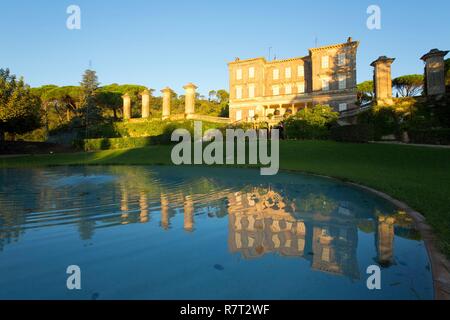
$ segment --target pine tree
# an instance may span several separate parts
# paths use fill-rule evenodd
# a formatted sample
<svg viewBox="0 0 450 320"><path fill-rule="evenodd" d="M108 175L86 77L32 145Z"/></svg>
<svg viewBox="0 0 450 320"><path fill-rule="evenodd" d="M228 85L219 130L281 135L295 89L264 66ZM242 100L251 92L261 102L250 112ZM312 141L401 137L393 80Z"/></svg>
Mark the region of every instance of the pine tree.
<svg viewBox="0 0 450 320"><path fill-rule="evenodd" d="M86 129L86 138L90 137L89 136L89 127L94 124L98 123L101 119L101 110L97 105L95 97L96 91L99 86L98 78L96 73L96 71L87 69L83 75L80 84L82 91L81 106L82 104L82 112L84 120L84 125Z"/></svg>

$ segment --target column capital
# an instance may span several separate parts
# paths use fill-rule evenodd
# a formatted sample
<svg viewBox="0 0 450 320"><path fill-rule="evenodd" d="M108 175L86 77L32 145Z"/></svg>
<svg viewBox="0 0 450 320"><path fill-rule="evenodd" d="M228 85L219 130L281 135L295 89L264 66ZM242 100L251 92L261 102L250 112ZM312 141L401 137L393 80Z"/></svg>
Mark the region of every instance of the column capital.
<svg viewBox="0 0 450 320"><path fill-rule="evenodd" d="M169 92L167 93L172 93L173 91L170 87L166 87L162 89L161 92L162 93L164 93L162 94Z"/></svg>
<svg viewBox="0 0 450 320"><path fill-rule="evenodd" d="M421 57L421 61L422 60L426 62L429 58L434 57L442 57L442 58L446 56L449 52L450 51L442 51L438 49L433 49Z"/></svg>
<svg viewBox="0 0 450 320"><path fill-rule="evenodd" d="M128 93L124 93L126 94L122 95L122 98L125 99L130 98L130 95Z"/></svg>
<svg viewBox="0 0 450 320"><path fill-rule="evenodd" d="M382 63L388 64L392 64L395 60L395 58L389 58L386 56L380 56L379 58L371 63L371 66L374 67L379 64Z"/></svg>
<svg viewBox="0 0 450 320"><path fill-rule="evenodd" d="M191 83L186 84L188 85L183 86L183 89L187 90L188 89L196 89L198 88L195 84Z"/></svg>
<svg viewBox="0 0 450 320"><path fill-rule="evenodd" d="M140 93L142 97L143 96L146 95L150 95L150 92L147 88L145 89Z"/></svg>

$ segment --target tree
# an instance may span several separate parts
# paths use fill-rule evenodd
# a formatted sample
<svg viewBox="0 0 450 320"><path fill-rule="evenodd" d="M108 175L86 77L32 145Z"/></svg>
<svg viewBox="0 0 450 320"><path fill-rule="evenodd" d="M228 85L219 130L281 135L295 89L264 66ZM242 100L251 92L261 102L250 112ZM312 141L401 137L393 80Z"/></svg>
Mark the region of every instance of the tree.
<svg viewBox="0 0 450 320"><path fill-rule="evenodd" d="M226 103L224 104L228 104L229 100L229 94L226 90L220 89L222 90L218 90L216 94L218 99L218 102L221 104Z"/></svg>
<svg viewBox="0 0 450 320"><path fill-rule="evenodd" d="M211 90L210 92L209 90L209 99L210 103L212 101L216 101L217 99L217 92L215 90Z"/></svg>
<svg viewBox="0 0 450 320"><path fill-rule="evenodd" d="M415 96L422 93L424 84L424 75L414 74L412 75L407 75L395 78L392 82L394 87L402 97L408 97Z"/></svg>
<svg viewBox="0 0 450 320"><path fill-rule="evenodd" d="M289 138L302 139L322 139L328 137L330 127L337 122L339 114L333 110L329 105L317 105L311 108L305 108L301 110L294 115L288 118L285 122L285 127L286 133Z"/></svg>
<svg viewBox="0 0 450 320"><path fill-rule="evenodd" d="M81 100L82 110L84 120L84 124L86 128L86 136L88 136L88 130L89 124L98 122L101 118L100 110L97 107L95 99L95 93L99 85L98 78L95 71L87 69L82 77L82 81L80 82L81 92Z"/></svg>
<svg viewBox="0 0 450 320"><path fill-rule="evenodd" d="M60 124L71 121L73 115L77 116L81 116L83 103L83 93L81 88L77 86L66 86L62 87L57 87L51 90L44 92L41 97L41 100L47 108L46 107L48 117L52 117L52 113L55 113L59 120Z"/></svg>
<svg viewBox="0 0 450 320"><path fill-rule="evenodd" d="M118 120L118 112L122 109L123 103L122 96L126 93L130 95L132 107L137 113L137 106L141 104L141 99L140 95L146 88L145 86L130 84L120 85L115 83L109 85L98 88L96 92L96 100L100 107L102 107L104 111L112 110L114 120ZM155 89L148 89L150 93L151 99L155 99L152 95ZM154 101L151 101L152 108Z"/></svg>
<svg viewBox="0 0 450 320"><path fill-rule="evenodd" d="M360 104L365 104L363 103L369 102L373 100L374 92L374 86L373 81L366 81L357 85L357 99Z"/></svg>
<svg viewBox="0 0 450 320"><path fill-rule="evenodd" d="M41 113L40 114L41 105L39 97L33 94L29 86L25 84L22 78L17 80L15 75L12 75L9 70L0 69L0 140L4 140L4 133L7 132L14 134L21 134L32 131L40 127Z"/></svg>

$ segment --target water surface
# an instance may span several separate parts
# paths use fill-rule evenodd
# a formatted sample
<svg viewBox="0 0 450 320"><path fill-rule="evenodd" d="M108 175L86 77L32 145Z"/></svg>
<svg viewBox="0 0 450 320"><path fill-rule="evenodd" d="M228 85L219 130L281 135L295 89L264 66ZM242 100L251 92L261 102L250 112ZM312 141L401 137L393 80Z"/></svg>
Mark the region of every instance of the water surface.
<svg viewBox="0 0 450 320"><path fill-rule="evenodd" d="M331 179L283 172L274 177L261 177L258 170L240 169L126 166L108 167L65 167L38 169L0 169L0 299L433 299L433 290L430 266L425 247L410 218L391 204L370 193ZM82 273L82 290L69 291L66 286L68 265L79 265ZM379 265L382 271L382 290L368 290L366 268L371 265Z"/></svg>

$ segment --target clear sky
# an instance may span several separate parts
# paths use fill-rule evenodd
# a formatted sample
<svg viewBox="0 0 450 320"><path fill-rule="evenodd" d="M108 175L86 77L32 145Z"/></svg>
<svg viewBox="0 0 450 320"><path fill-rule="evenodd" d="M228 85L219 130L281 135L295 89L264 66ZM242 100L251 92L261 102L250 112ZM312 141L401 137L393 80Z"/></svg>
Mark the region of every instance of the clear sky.
<svg viewBox="0 0 450 320"><path fill-rule="evenodd" d="M192 0L188 1L116 0L16 0L12 1L0 0L0 68L10 68L13 73L23 77L32 87L45 84L68 85L77 85L84 70L89 67L89 60L97 72L101 83L142 84L158 91L168 85L180 94L185 83L192 82L198 85L201 93L205 94L212 89L228 88L227 63L238 57L242 59L268 55L270 46L278 59L307 55L309 48L317 45L325 45L343 42L350 36L361 42L358 55L358 82L372 79L372 68L368 65L379 56L384 55L397 58L393 66L393 76L423 72L423 63L418 59L432 48L450 49L450 1L446 0L395 0L334 0L303 1L299 0ZM70 30L66 28L67 8L71 3L81 7L81 30ZM381 30L369 30L366 26L367 6L375 4L381 7Z"/></svg>

